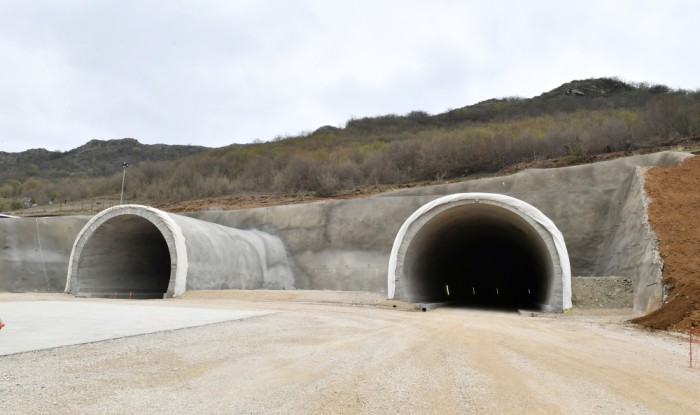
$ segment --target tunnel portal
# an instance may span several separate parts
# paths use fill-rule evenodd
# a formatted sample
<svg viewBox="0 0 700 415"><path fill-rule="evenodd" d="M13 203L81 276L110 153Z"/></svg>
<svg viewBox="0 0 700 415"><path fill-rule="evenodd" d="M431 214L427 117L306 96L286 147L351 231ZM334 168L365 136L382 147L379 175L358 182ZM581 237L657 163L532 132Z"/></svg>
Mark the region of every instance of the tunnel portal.
<svg viewBox="0 0 700 415"><path fill-rule="evenodd" d="M461 194L444 197L426 205L414 213L404 224L396 238L390 259L388 297L418 303L440 303L444 302L478 308L561 310L570 308L570 273L568 269L568 257L561 235L553 224L538 210L524 202L502 195L480 194Z"/></svg>
<svg viewBox="0 0 700 415"><path fill-rule="evenodd" d="M163 298L181 294L184 290L188 268L187 253L181 229L169 214L150 207L135 205L119 205L102 211L89 220L80 232L74 243L69 261L65 292L88 297L133 298Z"/></svg>
<svg viewBox="0 0 700 415"><path fill-rule="evenodd" d="M185 216L164 212L151 207L138 205L118 205L102 211L89 220L78 235L72 249L67 271L65 292L80 296L129 298L162 298L179 297L188 290L237 289L294 289L294 279L283 243L280 239L262 231L237 229Z"/></svg>
<svg viewBox="0 0 700 415"><path fill-rule="evenodd" d="M95 230L84 246L77 267L77 295L110 297L114 295L123 297L127 295L132 298L162 298L168 289L171 273L171 260L168 244L158 227L144 217L133 215L120 215L108 220Z"/></svg>

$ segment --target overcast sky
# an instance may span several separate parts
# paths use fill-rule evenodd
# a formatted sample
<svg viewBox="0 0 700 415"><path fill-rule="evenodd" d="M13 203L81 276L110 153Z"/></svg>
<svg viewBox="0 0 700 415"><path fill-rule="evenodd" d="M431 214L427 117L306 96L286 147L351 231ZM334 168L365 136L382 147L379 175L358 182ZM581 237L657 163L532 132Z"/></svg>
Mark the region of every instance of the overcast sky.
<svg viewBox="0 0 700 415"><path fill-rule="evenodd" d="M143 143L190 144L218 147L310 131L326 124L341 127L351 118L424 110L433 114L496 97L512 96L533 97L571 80L614 75L626 81L658 83L677 88L700 89L700 49L697 44L700 1L596 1L403 0L387 1L140 0L0 0L0 151L15 152L33 148L67 151L93 139L135 138Z"/></svg>

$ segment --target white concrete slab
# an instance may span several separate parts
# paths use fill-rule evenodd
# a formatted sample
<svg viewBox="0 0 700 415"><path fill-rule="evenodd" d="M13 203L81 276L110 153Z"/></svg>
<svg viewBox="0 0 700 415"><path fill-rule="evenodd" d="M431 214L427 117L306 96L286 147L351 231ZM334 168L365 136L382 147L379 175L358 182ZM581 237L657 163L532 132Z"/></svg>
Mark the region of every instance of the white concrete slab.
<svg viewBox="0 0 700 415"><path fill-rule="evenodd" d="M116 302L112 303L81 301L20 301L0 303L0 317L6 326L0 331L0 355L4 355L118 338L203 325L269 314L274 312L262 311L198 308L163 306L139 305L132 302Z"/></svg>

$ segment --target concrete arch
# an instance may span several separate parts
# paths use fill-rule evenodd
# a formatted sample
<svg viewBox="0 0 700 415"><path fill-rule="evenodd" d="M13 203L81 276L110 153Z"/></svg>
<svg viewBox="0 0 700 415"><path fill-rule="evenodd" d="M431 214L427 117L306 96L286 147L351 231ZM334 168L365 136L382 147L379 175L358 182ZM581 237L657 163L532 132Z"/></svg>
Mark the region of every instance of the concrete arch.
<svg viewBox="0 0 700 415"><path fill-rule="evenodd" d="M390 256L388 274L388 297L413 302L438 302L458 300L470 304L487 306L492 302L499 306L524 308L531 307L547 310L560 311L571 308L571 274L568 254L563 236L552 221L536 208L520 200L500 194L480 193L462 193L441 197L419 208L404 222L396 236Z"/></svg>
<svg viewBox="0 0 700 415"><path fill-rule="evenodd" d="M282 242L278 238L259 231L244 231L165 212L149 207L137 205L120 205L100 212L83 227L74 243L69 262L65 292L86 296L112 296L114 292L131 293L136 297L149 298L181 296L187 289L246 289L267 288L294 289L294 280Z"/></svg>

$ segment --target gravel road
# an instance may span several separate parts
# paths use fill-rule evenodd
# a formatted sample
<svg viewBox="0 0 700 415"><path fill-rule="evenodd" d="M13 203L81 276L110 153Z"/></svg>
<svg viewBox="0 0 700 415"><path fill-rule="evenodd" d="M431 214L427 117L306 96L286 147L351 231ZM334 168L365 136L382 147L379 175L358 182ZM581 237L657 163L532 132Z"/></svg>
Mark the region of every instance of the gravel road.
<svg viewBox="0 0 700 415"><path fill-rule="evenodd" d="M444 308L426 312L403 311L389 304L361 306L223 298L193 298L159 301L159 305L271 310L274 314L199 327L0 357L0 414L332 414L406 414L563 413L576 414L625 413L700 414L700 369L688 369L688 340L679 335L644 331L623 322L631 316L615 311L573 311L566 315L536 315Z"/></svg>

